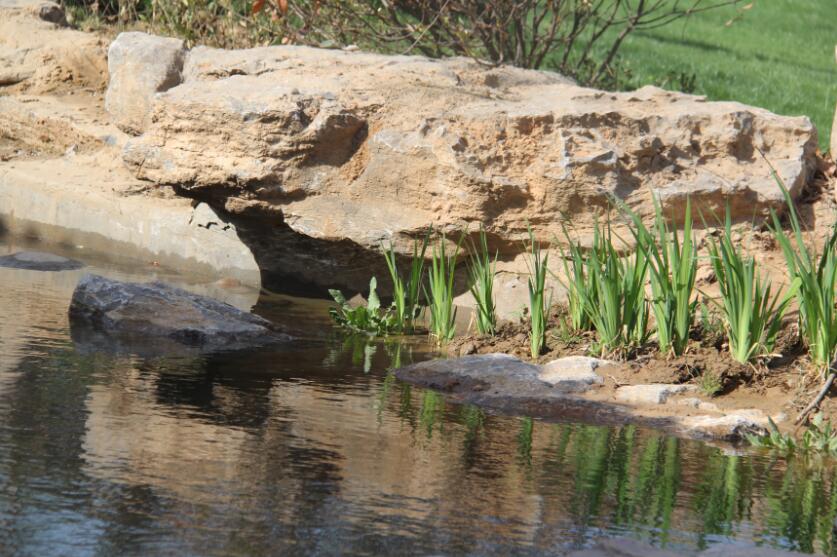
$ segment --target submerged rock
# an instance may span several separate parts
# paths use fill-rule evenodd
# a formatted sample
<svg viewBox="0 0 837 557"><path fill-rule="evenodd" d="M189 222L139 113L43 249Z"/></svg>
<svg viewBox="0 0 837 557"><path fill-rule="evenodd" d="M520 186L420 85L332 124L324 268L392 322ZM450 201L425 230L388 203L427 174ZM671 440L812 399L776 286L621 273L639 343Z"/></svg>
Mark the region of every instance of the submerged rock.
<svg viewBox="0 0 837 557"><path fill-rule="evenodd" d="M90 331L73 331L73 337L100 344L108 338L121 345L135 344L146 349L150 340L157 352L185 347L202 351L234 350L259 346L291 339L287 335L280 333L272 323L258 316L243 312L228 304L158 282L142 284L117 281L95 275L86 275L79 283L73 294L69 311L71 326L78 327L86 324Z"/></svg>
<svg viewBox="0 0 837 557"><path fill-rule="evenodd" d="M41 271L56 271L77 270L85 266L82 262L49 253L33 251L24 251L0 257L0 267L28 270Z"/></svg>

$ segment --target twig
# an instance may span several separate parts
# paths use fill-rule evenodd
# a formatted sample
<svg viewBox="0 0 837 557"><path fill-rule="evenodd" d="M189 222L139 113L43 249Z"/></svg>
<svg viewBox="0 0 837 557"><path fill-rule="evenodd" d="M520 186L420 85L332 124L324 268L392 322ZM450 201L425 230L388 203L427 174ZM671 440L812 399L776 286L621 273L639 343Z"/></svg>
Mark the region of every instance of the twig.
<svg viewBox="0 0 837 557"><path fill-rule="evenodd" d="M819 406L831 387L835 379L834 361L829 369L829 374L823 386L814 399L800 414L794 422L798 425L804 422L805 418L815 409L819 407Z"/></svg>

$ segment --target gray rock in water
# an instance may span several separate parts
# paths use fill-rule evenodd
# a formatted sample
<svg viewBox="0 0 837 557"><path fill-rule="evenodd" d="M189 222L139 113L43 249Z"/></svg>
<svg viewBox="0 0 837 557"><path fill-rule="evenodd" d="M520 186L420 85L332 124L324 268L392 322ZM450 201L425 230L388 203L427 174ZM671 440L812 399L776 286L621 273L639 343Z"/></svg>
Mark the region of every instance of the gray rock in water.
<svg viewBox="0 0 837 557"><path fill-rule="evenodd" d="M158 282L141 284L116 281L96 275L86 275L80 281L73 294L69 311L71 325L75 330L86 324L88 331L73 330L73 338L95 339L95 344L101 345L104 336L120 347L135 345L142 349L150 347L157 353L176 351L181 347L202 351L238 350L290 340L289 336L279 332L273 324L258 316L243 312L228 304Z"/></svg>
<svg viewBox="0 0 837 557"><path fill-rule="evenodd" d="M592 548L580 550L569 553L566 557L685 557L694 555L694 553L680 553L665 549L659 549L640 541L620 537L609 539L602 539ZM729 544L720 544L699 553L694 557L800 557L804 554L759 546L736 546Z"/></svg>
<svg viewBox="0 0 837 557"><path fill-rule="evenodd" d="M13 268L17 269L43 271L56 271L77 270L85 266L82 262L49 253L33 251L24 251L0 257L0 267Z"/></svg>
<svg viewBox="0 0 837 557"><path fill-rule="evenodd" d="M567 557L686 557L681 554L663 549L659 549L640 541L620 537L611 539L602 539L592 548L576 551L568 554Z"/></svg>

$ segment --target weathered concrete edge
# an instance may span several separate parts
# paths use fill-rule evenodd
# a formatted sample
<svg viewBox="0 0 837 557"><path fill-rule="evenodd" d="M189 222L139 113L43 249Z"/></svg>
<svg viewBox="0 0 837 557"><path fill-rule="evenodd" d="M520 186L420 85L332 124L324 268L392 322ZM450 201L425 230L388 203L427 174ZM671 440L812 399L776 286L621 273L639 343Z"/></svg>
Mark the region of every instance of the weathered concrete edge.
<svg viewBox="0 0 837 557"><path fill-rule="evenodd" d="M261 288L261 273L253 253L235 234L218 232L192 223L195 211L187 199L142 198L90 190L80 183L76 188L33 179L24 172L6 168L0 170L0 231L13 235L35 236L42 239L71 244L111 253L119 253L137 259L154 260L168 267L214 276L236 279L249 286Z"/></svg>

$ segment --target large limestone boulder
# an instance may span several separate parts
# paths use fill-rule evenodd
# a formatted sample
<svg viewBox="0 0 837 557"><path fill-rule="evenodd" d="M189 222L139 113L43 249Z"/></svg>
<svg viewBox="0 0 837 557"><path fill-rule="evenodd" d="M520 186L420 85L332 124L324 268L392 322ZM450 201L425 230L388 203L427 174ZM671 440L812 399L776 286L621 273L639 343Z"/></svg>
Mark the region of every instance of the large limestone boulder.
<svg viewBox="0 0 837 557"><path fill-rule="evenodd" d="M124 131L137 134L143 131L152 106L155 94L166 90L180 83L183 64L185 56L184 43L181 39L158 37L139 32L127 32L120 34L110 46L108 52L108 66L110 78L105 100L105 106L115 124Z"/></svg>
<svg viewBox="0 0 837 557"><path fill-rule="evenodd" d="M569 222L582 234L616 197L644 214L651 213L651 194L658 195L668 210L679 211L688 196L705 212L722 213L728 201L736 218L749 221L783 205L782 195L760 153L766 156L794 194L804 185L813 162L817 133L807 118L786 117L734 102L708 102L703 98L647 87L630 93L609 93L580 87L558 74L509 68L486 68L467 59L432 60L413 56L391 56L290 46L231 51L199 47L185 54L182 83L154 96L150 121L144 133L124 147L124 160L138 177L161 184L175 184L190 194L239 215L266 215L307 237L329 242L346 241L365 249L378 249L381 241L391 238L405 251L409 241L432 227L449 231L483 223L502 252L515 254L530 223L544 241L561 236L561 224Z"/></svg>

